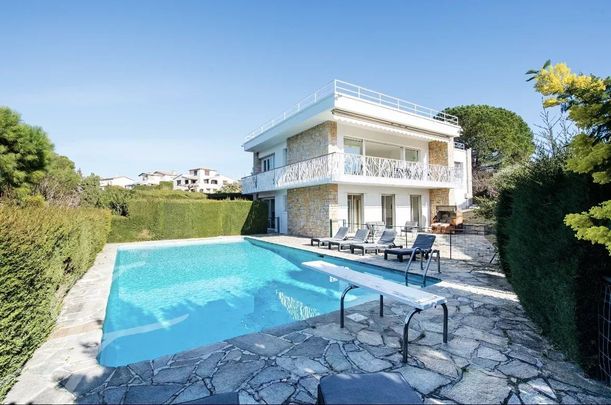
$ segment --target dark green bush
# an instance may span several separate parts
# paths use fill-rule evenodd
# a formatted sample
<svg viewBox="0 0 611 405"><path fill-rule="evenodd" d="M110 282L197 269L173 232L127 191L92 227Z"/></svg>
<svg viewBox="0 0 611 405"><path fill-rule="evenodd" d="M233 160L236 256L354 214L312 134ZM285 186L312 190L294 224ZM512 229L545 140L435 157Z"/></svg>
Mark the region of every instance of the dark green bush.
<svg viewBox="0 0 611 405"><path fill-rule="evenodd" d="M597 342L597 330L596 317L601 295L602 277L609 272L608 266L609 258L603 247L577 240L574 236L574 232L562 223L565 215L572 212L579 212L601 201L609 190L593 184L588 175L580 175L563 170L564 162L562 158L544 158L537 159L517 180L513 189L509 188L502 191L497 206L497 239L502 266L528 315L541 327L544 333L570 358L577 361L588 371L592 373L596 370Z"/></svg>
<svg viewBox="0 0 611 405"><path fill-rule="evenodd" d="M175 239L246 234L265 233L267 225L267 207L259 201L230 201L198 200L144 199L133 199L128 202L129 215L126 217L114 216L112 222L112 228L109 238L110 242L125 242L143 240Z"/></svg>
<svg viewBox="0 0 611 405"><path fill-rule="evenodd" d="M110 211L84 208L79 209L52 207L44 208L36 207L20 208L0 204L0 399L6 394L19 370L32 353L47 337L55 322L65 294L93 263L96 255L104 246L110 227Z"/></svg>

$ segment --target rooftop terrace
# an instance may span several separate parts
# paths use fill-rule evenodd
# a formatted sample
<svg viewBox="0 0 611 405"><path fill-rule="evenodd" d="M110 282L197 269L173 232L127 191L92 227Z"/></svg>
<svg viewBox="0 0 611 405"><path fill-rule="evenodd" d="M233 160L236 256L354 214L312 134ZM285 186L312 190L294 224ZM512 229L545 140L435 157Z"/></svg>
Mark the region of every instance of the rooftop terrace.
<svg viewBox="0 0 611 405"><path fill-rule="evenodd" d="M265 132L271 129L307 108L331 96L335 97L339 96L348 97L393 110L456 126L458 125L458 118L452 115L391 96L353 84L338 80L333 80L312 94L304 98L292 107L276 117L266 122L248 134L244 141L247 142L255 138Z"/></svg>

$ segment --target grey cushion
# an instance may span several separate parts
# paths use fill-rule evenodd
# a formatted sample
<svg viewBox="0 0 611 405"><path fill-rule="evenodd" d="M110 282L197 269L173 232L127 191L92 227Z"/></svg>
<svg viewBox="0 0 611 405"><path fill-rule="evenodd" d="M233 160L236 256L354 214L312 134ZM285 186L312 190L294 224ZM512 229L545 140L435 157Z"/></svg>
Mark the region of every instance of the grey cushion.
<svg viewBox="0 0 611 405"><path fill-rule="evenodd" d="M343 374L329 375L321 378L318 388L318 404L422 404L421 398L405 380L401 374L395 373L379 372L381 373L359 374Z"/></svg>

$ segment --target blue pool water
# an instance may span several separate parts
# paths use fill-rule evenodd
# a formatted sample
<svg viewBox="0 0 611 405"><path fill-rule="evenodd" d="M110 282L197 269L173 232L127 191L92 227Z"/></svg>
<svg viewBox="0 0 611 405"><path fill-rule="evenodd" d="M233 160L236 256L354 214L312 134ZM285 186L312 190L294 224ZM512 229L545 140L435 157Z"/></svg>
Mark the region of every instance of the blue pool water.
<svg viewBox="0 0 611 405"><path fill-rule="evenodd" d="M404 274L387 270L380 267L362 264L250 239L238 241L122 249L118 250L106 313L100 363L107 366L118 366L175 353L218 341L338 310L341 292L347 285L323 274L303 267L301 263L313 260L322 260L404 283ZM374 294L364 289L352 290L346 299L346 305L351 306L377 298ZM410 275L410 284L419 285L422 279L419 275ZM427 277L427 285L432 285L440 280Z"/></svg>

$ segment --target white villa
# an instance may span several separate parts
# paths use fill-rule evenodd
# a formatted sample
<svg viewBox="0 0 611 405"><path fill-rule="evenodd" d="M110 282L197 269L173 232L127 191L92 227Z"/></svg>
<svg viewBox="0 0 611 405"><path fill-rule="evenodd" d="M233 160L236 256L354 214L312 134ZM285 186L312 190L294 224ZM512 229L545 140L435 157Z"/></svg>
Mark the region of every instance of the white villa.
<svg viewBox="0 0 611 405"><path fill-rule="evenodd" d="M429 226L438 205L469 206L472 196L471 151L453 141L461 132L457 117L358 86L335 80L304 99L291 109L250 133L243 144L244 150L253 154L253 173L241 180L243 193L267 201L271 228L283 233L307 236L329 235L330 222L347 223L354 228L369 222L382 222L387 226L403 226L406 221L415 221L420 226Z"/></svg>
<svg viewBox="0 0 611 405"><path fill-rule="evenodd" d="M158 170L150 172L144 172L139 175L140 180L137 184L144 185L158 185L162 182L173 182L174 178L176 177L177 173L173 171L163 171Z"/></svg>
<svg viewBox="0 0 611 405"><path fill-rule="evenodd" d="M100 187L103 189L109 186L115 186L123 188L130 188L135 185L135 181L127 176L114 176L116 177L100 178Z"/></svg>
<svg viewBox="0 0 611 405"><path fill-rule="evenodd" d="M194 191L205 193L214 193L224 185L236 182L234 180L226 176L222 175L215 170L206 168L195 168L189 170L189 174L184 174L174 177L173 182L173 187L175 190Z"/></svg>

